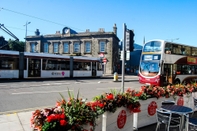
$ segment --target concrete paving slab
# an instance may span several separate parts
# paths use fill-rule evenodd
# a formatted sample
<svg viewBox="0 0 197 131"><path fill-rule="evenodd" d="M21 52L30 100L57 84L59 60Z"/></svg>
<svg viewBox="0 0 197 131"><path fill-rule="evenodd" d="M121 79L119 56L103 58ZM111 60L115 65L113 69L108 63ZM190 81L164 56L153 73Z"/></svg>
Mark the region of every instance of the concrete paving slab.
<svg viewBox="0 0 197 131"><path fill-rule="evenodd" d="M28 112L22 112L18 113L18 116L22 124L29 124L30 126L30 120L32 116L32 112L34 111L30 111Z"/></svg>
<svg viewBox="0 0 197 131"><path fill-rule="evenodd" d="M15 121L3 123L0 124L0 130L3 131L23 131L23 126L22 128L20 121L19 123L19 119L18 121Z"/></svg>

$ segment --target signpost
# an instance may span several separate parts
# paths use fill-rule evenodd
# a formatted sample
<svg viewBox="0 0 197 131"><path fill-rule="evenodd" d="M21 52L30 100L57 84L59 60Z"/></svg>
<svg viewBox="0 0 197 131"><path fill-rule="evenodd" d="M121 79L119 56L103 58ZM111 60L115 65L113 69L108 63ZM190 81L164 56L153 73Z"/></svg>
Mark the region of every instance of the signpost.
<svg viewBox="0 0 197 131"><path fill-rule="evenodd" d="M121 91L124 92L124 82L125 66L125 52L126 54L126 60L130 60L130 52L133 51L133 47L134 41L133 39L134 35L133 31L128 29L127 28L124 22L123 27L123 40L121 41L122 47L121 55L122 63L122 78ZM126 53L125 51L126 49Z"/></svg>
<svg viewBox="0 0 197 131"><path fill-rule="evenodd" d="M122 53L123 51L122 58L123 58L122 61L122 78L121 87L121 91L123 94L124 90L124 81L125 67L125 39L126 37L125 36L126 26L124 22L123 27L123 38L124 38L122 42L121 40L122 48Z"/></svg>
<svg viewBox="0 0 197 131"><path fill-rule="evenodd" d="M103 57L104 69L104 75L106 72L106 68L107 60L106 56L104 59Z"/></svg>

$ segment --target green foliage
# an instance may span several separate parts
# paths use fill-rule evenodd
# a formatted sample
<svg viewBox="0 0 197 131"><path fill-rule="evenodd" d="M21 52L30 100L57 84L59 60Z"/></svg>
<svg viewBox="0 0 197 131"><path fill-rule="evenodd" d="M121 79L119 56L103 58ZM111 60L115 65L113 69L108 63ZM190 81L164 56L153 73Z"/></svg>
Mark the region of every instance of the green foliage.
<svg viewBox="0 0 197 131"><path fill-rule="evenodd" d="M52 130L55 131L56 123L57 122L52 122L48 123L50 122L45 122L43 126L42 127L42 131L48 131Z"/></svg>
<svg viewBox="0 0 197 131"><path fill-rule="evenodd" d="M24 50L25 42L19 41L17 41L9 40L8 43L10 50L18 51L23 52Z"/></svg>
<svg viewBox="0 0 197 131"><path fill-rule="evenodd" d="M88 124L93 125L93 129L96 124L96 118L102 113L103 113L100 109L92 110L91 105L87 105L85 101L79 98L79 90L75 99L74 96L68 89L69 101L68 99L67 103L63 104L62 107L64 109L64 113L68 119L68 124L75 130L82 130L84 125ZM61 95L63 100L66 101L62 95Z"/></svg>

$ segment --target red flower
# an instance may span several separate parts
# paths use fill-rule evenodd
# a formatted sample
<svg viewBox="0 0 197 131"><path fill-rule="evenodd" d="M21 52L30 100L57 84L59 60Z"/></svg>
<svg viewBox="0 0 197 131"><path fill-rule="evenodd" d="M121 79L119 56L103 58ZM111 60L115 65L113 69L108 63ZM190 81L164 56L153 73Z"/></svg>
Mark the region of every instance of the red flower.
<svg viewBox="0 0 197 131"><path fill-rule="evenodd" d="M103 108L104 106L104 104L102 103L100 103L98 104L100 108Z"/></svg>
<svg viewBox="0 0 197 131"><path fill-rule="evenodd" d="M137 91L135 95L137 97L140 97L141 96L143 92L141 91L137 93Z"/></svg>
<svg viewBox="0 0 197 131"><path fill-rule="evenodd" d="M109 100L113 100L113 94L109 93L111 94L107 94L106 98Z"/></svg>
<svg viewBox="0 0 197 131"><path fill-rule="evenodd" d="M65 120L60 120L60 125L63 126L67 125L67 121Z"/></svg>
<svg viewBox="0 0 197 131"><path fill-rule="evenodd" d="M54 121L55 119L54 115L51 115L47 117L47 121L50 122Z"/></svg>
<svg viewBox="0 0 197 131"><path fill-rule="evenodd" d="M56 107L60 106L62 104L60 102L56 102Z"/></svg>
<svg viewBox="0 0 197 131"><path fill-rule="evenodd" d="M65 115L64 114L60 114L59 117L61 119L65 119Z"/></svg>

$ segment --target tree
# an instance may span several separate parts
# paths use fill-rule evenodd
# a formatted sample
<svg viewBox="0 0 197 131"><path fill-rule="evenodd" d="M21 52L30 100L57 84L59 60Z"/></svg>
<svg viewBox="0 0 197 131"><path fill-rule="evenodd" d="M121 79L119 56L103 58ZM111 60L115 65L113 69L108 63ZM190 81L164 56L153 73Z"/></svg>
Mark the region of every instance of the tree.
<svg viewBox="0 0 197 131"><path fill-rule="evenodd" d="M24 50L24 48L25 42L21 41L15 41L10 39L8 42L8 43L10 50L13 50L23 52Z"/></svg>

